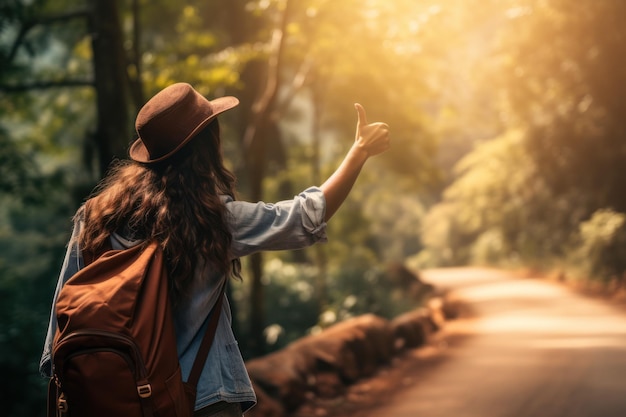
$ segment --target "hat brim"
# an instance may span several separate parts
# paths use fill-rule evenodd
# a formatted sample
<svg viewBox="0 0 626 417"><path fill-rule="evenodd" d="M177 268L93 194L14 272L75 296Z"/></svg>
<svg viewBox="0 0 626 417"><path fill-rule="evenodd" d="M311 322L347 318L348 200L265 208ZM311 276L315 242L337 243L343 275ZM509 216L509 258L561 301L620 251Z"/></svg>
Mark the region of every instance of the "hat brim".
<svg viewBox="0 0 626 417"><path fill-rule="evenodd" d="M169 158L181 149L195 136L205 127L220 114L235 107L239 104L239 100L235 97L231 96L223 96L210 101L213 110L213 114L199 123L197 127L185 138L181 142L177 147L168 153L157 158L151 159L149 152L140 136L132 145L129 150L129 155L132 160L145 164L149 164L161 162Z"/></svg>

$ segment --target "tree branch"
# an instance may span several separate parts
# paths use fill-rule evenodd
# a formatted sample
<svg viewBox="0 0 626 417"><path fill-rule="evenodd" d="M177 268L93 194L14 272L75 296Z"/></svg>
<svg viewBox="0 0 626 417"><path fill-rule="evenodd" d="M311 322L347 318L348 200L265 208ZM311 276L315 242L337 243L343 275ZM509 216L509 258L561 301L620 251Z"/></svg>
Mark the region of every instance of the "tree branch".
<svg viewBox="0 0 626 417"><path fill-rule="evenodd" d="M48 16L33 20L23 22L22 26L12 46L7 58L6 64L12 62L16 55L19 48L22 44L25 37L31 29L39 25L50 25L58 22L62 22L78 18L87 18L90 13L90 9L81 9L72 11L61 14Z"/></svg>
<svg viewBox="0 0 626 417"><path fill-rule="evenodd" d="M306 85L310 82L310 76L313 70L313 60L307 56L303 61L293 79L293 81L289 87L289 90L285 92L284 97L277 105L274 113L281 114L289 107L298 92Z"/></svg>
<svg viewBox="0 0 626 417"><path fill-rule="evenodd" d="M9 93L17 93L34 90L42 90L54 88L73 87L94 87L94 80L69 80L49 81L41 81L29 83L12 85L0 85L0 92Z"/></svg>
<svg viewBox="0 0 626 417"><path fill-rule="evenodd" d="M261 94L252 107L252 121L248 126L244 134L243 143L244 149L250 149L256 137L256 133L258 125L263 118L267 116L275 99L278 92L278 85L282 63L286 33L286 29L290 18L291 7L292 3L288 0L285 0L285 7L281 18L281 22L280 26L274 29L271 42L271 54L268 61L268 74L265 89Z"/></svg>

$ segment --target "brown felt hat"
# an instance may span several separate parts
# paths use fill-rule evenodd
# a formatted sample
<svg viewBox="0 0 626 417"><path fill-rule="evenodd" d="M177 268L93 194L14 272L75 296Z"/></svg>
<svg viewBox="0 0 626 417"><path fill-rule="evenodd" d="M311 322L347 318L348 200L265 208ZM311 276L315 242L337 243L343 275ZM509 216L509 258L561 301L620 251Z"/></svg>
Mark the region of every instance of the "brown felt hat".
<svg viewBox="0 0 626 417"><path fill-rule="evenodd" d="M186 83L177 83L167 87L155 95L142 107L137 116L135 126L139 137L131 146L129 152L130 158L136 161L144 163L153 163L160 162L170 157L178 151L214 119L217 115L238 105L240 100L231 96L220 97L214 100L208 100L200 94L190 85Z"/></svg>

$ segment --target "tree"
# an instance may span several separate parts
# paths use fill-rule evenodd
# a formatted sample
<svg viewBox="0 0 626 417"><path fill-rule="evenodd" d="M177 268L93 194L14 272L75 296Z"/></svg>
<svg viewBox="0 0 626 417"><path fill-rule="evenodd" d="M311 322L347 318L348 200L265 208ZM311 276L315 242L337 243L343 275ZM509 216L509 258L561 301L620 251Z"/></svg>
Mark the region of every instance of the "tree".
<svg viewBox="0 0 626 417"><path fill-rule="evenodd" d="M131 130L129 120L131 120L129 107L130 76L127 70L129 62L124 49L124 35L121 25L117 1L103 0L97 0L92 3L92 8L89 18L93 56L93 69L94 85L96 92L97 123L94 137L96 146L98 151L99 173L104 174L110 163L115 158L121 158L125 156ZM144 103L136 103L135 109Z"/></svg>
<svg viewBox="0 0 626 417"><path fill-rule="evenodd" d="M575 195L585 195L585 199L575 199L581 213L573 222L588 218L598 208L610 208L622 212L626 212L626 198L622 190L625 177L622 168L626 162L626 151L623 145L626 132L626 122L624 118L626 74L621 70L626 62L626 32L620 18L626 11L626 4L618 1L584 1L575 3L559 0L545 1L528 1L525 8L511 21L510 32L516 34L503 44L506 62L499 80L506 90L509 106L517 122L529 126L527 147L555 196L573 199Z"/></svg>
<svg viewBox="0 0 626 417"><path fill-rule="evenodd" d="M53 74L39 73L32 71L31 78L20 76L10 77L0 86L0 90L7 92L32 91L73 87L93 86L95 90L96 104L96 129L85 136L85 145L87 149L93 148L97 149L96 179L104 173L113 158L124 156L127 146L130 129L129 122L128 98L131 80L126 69L129 61L123 48L123 34L119 18L118 1L95 1L89 6L70 4L69 13L66 4L50 7L44 2L38 2L29 8L24 8L28 13L20 13L21 18L12 22L17 28L18 33L9 49L3 72L10 74L12 68L27 68L29 60L23 59L29 54L35 58L40 55L57 39L65 40L68 53L88 35L91 39L92 72L86 76L57 68ZM46 39L42 34L57 29L58 35ZM16 3L16 10L25 7L20 3ZM41 32L31 35L39 28L43 28ZM23 54L20 50L27 50L28 54ZM91 159L85 159L86 163L91 163Z"/></svg>
<svg viewBox="0 0 626 417"><path fill-rule="evenodd" d="M623 194L620 190L625 177L621 168L626 161L623 143L626 130L623 117L625 75L619 68L623 67L625 30L618 17L625 12L623 3L610 1L573 3L559 0L538 1L530 0L521 2L503 2L503 7L494 9L492 47L481 62L482 90L494 105L500 131L490 143L479 146L459 163L454 183L445 191L442 204L435 206L426 222L429 226L423 237L430 249L430 254L445 254L441 262L458 263L511 260L544 264L555 259L567 259L580 238L581 230L589 230L606 217L599 217L589 223L592 215L606 209L615 211L615 219L625 210Z"/></svg>

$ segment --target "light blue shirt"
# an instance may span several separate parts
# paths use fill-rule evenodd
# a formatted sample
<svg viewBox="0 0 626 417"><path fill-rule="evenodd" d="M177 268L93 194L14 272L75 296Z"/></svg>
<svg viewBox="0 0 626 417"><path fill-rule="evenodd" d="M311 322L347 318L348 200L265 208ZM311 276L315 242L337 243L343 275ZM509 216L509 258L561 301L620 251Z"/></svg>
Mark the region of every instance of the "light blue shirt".
<svg viewBox="0 0 626 417"><path fill-rule="evenodd" d="M232 254L235 259L260 251L300 249L322 241L326 241L326 224L324 220L326 205L323 193L316 187L311 187L290 200L283 201L273 204L235 201L228 197L223 197L232 233ZM236 402L241 403L243 412L256 404L256 398L231 326L232 320L229 303L225 297L214 341L197 387L196 409L202 408L219 401ZM196 266L194 279L188 292L194 296L182 304L174 313L179 358L184 380L188 377L203 335L205 319L218 298L221 284L226 277L216 273L202 263ZM49 377L51 373L51 350L57 326L54 308L58 294L65 282L84 266L77 240L82 224L78 222L74 227L56 288L49 326L40 365L41 374ZM115 234L110 238L113 249L128 248L138 243Z"/></svg>

